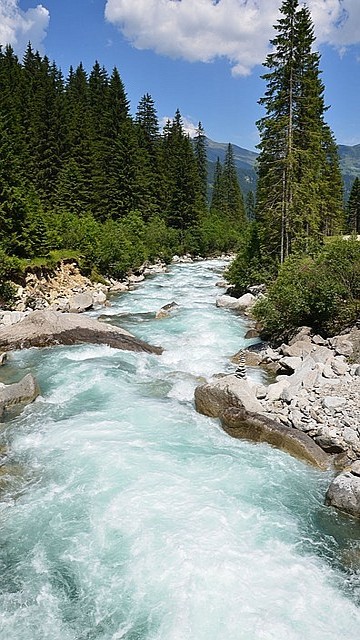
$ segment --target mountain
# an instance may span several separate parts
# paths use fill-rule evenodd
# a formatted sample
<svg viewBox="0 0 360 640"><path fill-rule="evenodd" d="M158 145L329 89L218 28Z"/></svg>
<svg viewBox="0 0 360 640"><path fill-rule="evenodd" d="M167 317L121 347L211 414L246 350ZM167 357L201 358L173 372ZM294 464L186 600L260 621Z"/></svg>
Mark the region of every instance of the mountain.
<svg viewBox="0 0 360 640"><path fill-rule="evenodd" d="M245 195L250 191L255 191L257 178L255 168L255 164L258 154L233 144L232 144L234 159L238 175L240 185L242 190ZM208 163L209 186L211 190L217 158L219 158L222 164L224 161L228 143L218 143L206 137L206 143Z"/></svg>
<svg viewBox="0 0 360 640"><path fill-rule="evenodd" d="M360 144L352 146L338 145L340 160L340 164L344 182L345 192L345 197L347 198L355 178L360 176Z"/></svg>
<svg viewBox="0 0 360 640"><path fill-rule="evenodd" d="M258 153L250 151L233 144L233 150L235 163L241 188L245 195L251 190L255 191L257 178L255 166ZM352 146L339 145L340 165L344 182L345 199L347 200L351 187L355 178L360 176L360 144ZM208 160L209 182L210 191L212 186L215 167L217 158L223 163L225 156L228 143L218 143L206 137L206 143Z"/></svg>

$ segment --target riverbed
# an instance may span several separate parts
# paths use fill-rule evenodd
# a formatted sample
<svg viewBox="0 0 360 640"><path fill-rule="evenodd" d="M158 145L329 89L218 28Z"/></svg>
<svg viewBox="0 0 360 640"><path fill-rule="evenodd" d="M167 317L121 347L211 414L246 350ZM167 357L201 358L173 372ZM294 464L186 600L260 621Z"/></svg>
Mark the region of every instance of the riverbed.
<svg viewBox="0 0 360 640"><path fill-rule="evenodd" d="M215 374L235 370L228 357L251 342L244 339L247 323L232 311L215 308L215 297L224 291L214 285L221 278L225 263L219 260L172 266L168 272L148 279L135 290L112 299L112 307L94 313L165 349L162 356L132 353L90 345L24 351L12 355L9 371L34 372L43 394L19 416L2 426L2 442L10 445L10 461L18 471L0 503L0 640L353 640L358 637L360 625L359 599L360 533L358 524L322 504L329 476L270 447L232 439L221 430L219 422L195 413L193 398L195 386ZM155 319L155 311L174 300L180 306L169 318ZM249 374L260 379L260 373L252 369Z"/></svg>

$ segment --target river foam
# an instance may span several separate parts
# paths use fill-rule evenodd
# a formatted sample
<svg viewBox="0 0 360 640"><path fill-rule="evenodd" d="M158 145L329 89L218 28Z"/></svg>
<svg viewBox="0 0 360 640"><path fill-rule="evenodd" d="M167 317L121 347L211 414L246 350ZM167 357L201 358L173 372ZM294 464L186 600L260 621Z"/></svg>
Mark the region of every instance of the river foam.
<svg viewBox="0 0 360 640"><path fill-rule="evenodd" d="M1 503L0 640L335 640L354 640L358 634L360 618L356 572L348 570L340 555L358 550L358 526L322 505L327 476L273 448L230 439L215 421L195 413L192 393L199 381L215 373L233 370L227 357L243 346L245 325L234 313L214 307L221 261L210 262L172 267L171 272L146 281L137 290L114 299L108 315L138 336L166 348L162 356L128 353L101 346L84 346L25 351L14 356L16 366L37 373L43 395L4 428L4 438L10 443L13 461L28 471ZM155 320L154 312L174 299L181 307L171 318Z"/></svg>

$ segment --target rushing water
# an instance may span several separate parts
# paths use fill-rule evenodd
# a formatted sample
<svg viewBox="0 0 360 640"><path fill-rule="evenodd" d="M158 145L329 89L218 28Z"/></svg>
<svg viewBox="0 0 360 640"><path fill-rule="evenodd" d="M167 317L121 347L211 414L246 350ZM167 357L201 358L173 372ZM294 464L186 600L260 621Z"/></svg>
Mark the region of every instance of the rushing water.
<svg viewBox="0 0 360 640"><path fill-rule="evenodd" d="M113 350L105 346L83 346L26 351L13 356L13 364L22 374L29 369L37 375L43 395L3 428L1 441L10 444L15 474L0 505L0 640L354 640L359 637L360 619L357 569L360 565L359 531L356 524L323 506L323 496L329 477L270 447L232 439L221 430L218 422L195 413L192 396L196 384L215 373L233 370L228 357L244 345L244 322L234 313L214 307L215 297L222 291L215 287L223 262L213 261L171 268L170 272L145 281L136 291L114 298L112 307L106 310L109 320L166 349L161 357ZM181 307L171 318L155 320L153 312L174 299Z"/></svg>

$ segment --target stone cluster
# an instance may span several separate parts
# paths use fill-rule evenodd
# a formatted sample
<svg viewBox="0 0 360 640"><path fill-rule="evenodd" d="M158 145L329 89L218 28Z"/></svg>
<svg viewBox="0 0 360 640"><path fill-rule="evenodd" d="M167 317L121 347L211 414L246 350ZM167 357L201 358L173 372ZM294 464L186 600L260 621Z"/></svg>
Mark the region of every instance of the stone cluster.
<svg viewBox="0 0 360 640"><path fill-rule="evenodd" d="M131 274L121 281L110 278L101 283L94 283L88 278L82 275L76 263L70 263L62 262L53 273L27 273L25 280L25 286L18 286L16 294L16 302L12 311L0 310L0 325L11 325L21 321L32 311L37 310L49 309L62 312L81 313L97 306L109 306L108 295L131 290L147 276L166 271L166 264L159 260L152 264L146 261L135 274Z"/></svg>
<svg viewBox="0 0 360 640"><path fill-rule="evenodd" d="M325 451L332 454L338 454L337 464L341 467L360 457L360 364L348 362L354 352L351 336L347 334L326 340L318 336L311 336L309 329L303 328L289 344L284 344L275 350L268 348L256 353L247 351L249 363L262 365L274 371L276 378L275 382L266 387L261 385L256 389L256 394L266 415L286 426L298 429L309 435Z"/></svg>

